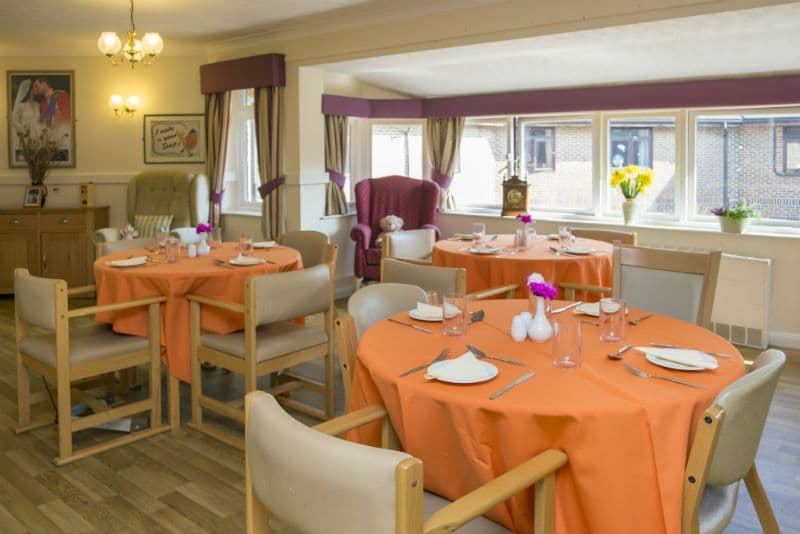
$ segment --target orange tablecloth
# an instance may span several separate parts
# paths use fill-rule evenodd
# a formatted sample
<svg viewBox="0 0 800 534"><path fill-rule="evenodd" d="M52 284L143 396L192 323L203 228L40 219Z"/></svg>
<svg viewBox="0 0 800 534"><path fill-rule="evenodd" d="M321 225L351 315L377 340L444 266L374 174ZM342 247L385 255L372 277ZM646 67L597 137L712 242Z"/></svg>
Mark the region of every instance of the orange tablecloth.
<svg viewBox="0 0 800 534"><path fill-rule="evenodd" d="M517 298L527 298L528 291L524 284L528 275L538 271L549 282L557 286L561 282L571 282L611 287L612 279L612 245L604 242L586 239L577 239L574 245L592 248L601 251L584 256L555 255L550 246L558 246L558 242L539 238L525 251L513 254L481 255L470 253L471 241L440 240L434 245L432 260L434 266L461 267L467 269L467 291L472 292L516 282L520 286L516 293ZM511 247L513 243L513 235L502 235L490 244L496 246ZM581 300L598 300L599 295L585 292L578 292L575 297ZM560 290L559 295L564 297Z"/></svg>
<svg viewBox="0 0 800 534"><path fill-rule="evenodd" d="M384 401L404 450L424 461L425 489L454 500L548 448L566 451L570 462L557 476L557 532L561 534L597 533L632 534L679 534L683 474L692 434L699 416L723 387L745 373L741 357L720 360L716 371L686 372L667 370L648 363L639 351L626 352L625 360L641 370L675 376L705 386L700 390L661 380L640 378L623 369L622 363L605 358L617 345L600 342L597 327L583 324L583 366L572 370L556 369L551 362L551 343L513 342L508 332L512 316L528 308L528 300L496 300L470 303L471 309L485 309L485 321L470 326L466 336L446 337L439 333L425 334L384 320L371 328L360 339L350 404L351 410ZM421 372L399 379L398 374L436 356L443 347L450 347L452 358L464 352L468 342L487 352L527 362L527 368L493 361L500 371L498 377L484 384L456 385L426 380ZM734 354L739 354L729 342L705 329L663 316L657 316L629 328L624 342L644 345L653 341ZM493 510L490 517L521 533L533 533L531 493L525 492ZM530 370L537 375L493 402L487 397ZM349 436L365 443L379 443L375 425Z"/></svg>
<svg viewBox="0 0 800 534"><path fill-rule="evenodd" d="M245 279L256 274L302 269L302 262L298 250L286 247L255 251L255 255L275 262L246 267L225 268L213 264L213 258L229 259L238 255L238 244L225 243L221 248L213 249L208 257L187 258L184 251L180 261L176 263L127 268L115 268L107 265L107 261L149 253L144 249L127 251L99 258L94 265L97 288L97 300L100 305L166 295L167 301L161 308L161 340L170 374L189 383L191 374L190 353L189 305L184 295L193 294L243 303ZM96 321L111 323L116 332L134 335L147 335L146 309L139 309L99 314ZM201 328L217 333L229 333L243 328L243 315L205 306L201 312Z"/></svg>

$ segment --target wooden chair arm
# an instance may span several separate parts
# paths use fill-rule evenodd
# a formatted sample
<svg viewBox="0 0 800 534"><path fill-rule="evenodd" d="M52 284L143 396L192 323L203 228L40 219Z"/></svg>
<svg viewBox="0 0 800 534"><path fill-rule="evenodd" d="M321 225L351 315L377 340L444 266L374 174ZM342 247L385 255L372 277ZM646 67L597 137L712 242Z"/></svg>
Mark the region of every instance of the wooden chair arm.
<svg viewBox="0 0 800 534"><path fill-rule="evenodd" d="M387 418L387 413L385 407L381 404L372 405L322 423L312 427L316 430L333 436L337 436L359 427L377 420Z"/></svg>
<svg viewBox="0 0 800 534"><path fill-rule="evenodd" d="M96 285L88 285L84 286L69 288L67 292L70 296L83 294L92 292L96 291Z"/></svg>
<svg viewBox="0 0 800 534"><path fill-rule="evenodd" d="M450 533L472 520L482 515L495 506L503 502L519 492L552 475L568 461L568 457L564 452L553 449L548 449L513 469L446 506L435 513L424 524L424 534L441 534Z"/></svg>
<svg viewBox="0 0 800 534"><path fill-rule="evenodd" d="M466 297L467 301L480 300L505 293L507 298L512 298L519 286L518 284L509 284L507 285L499 286L467 294Z"/></svg>
<svg viewBox="0 0 800 534"><path fill-rule="evenodd" d="M67 317L71 318L97 314L97 313L113 311L138 307L147 306L151 304L166 302L166 297L153 297L151 298L138 300L134 301L92 306L77 308L68 311Z"/></svg>
<svg viewBox="0 0 800 534"><path fill-rule="evenodd" d="M584 291L597 292L603 294L611 294L613 289L609 288L586 284L566 282L560 282L559 287L564 290L564 299L566 300L575 301L575 290Z"/></svg>
<svg viewBox="0 0 800 534"><path fill-rule="evenodd" d="M189 294L185 298L190 301L196 302L203 305L213 306L219 308L238 313L245 313L245 307L243 304L234 302L214 299L197 295Z"/></svg>

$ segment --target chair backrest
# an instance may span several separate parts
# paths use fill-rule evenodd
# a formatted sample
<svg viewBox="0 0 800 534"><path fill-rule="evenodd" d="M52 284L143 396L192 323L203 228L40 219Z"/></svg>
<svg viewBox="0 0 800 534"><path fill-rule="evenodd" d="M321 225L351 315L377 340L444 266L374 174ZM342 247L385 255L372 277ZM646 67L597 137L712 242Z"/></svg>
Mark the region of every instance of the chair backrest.
<svg viewBox="0 0 800 534"><path fill-rule="evenodd" d="M137 238L135 239L124 239L116 241L108 241L98 242L96 245L96 256L101 257L110 254L138 248L149 248L156 244L156 238Z"/></svg>
<svg viewBox="0 0 800 534"><path fill-rule="evenodd" d="M426 291L436 291L442 299L448 293L466 293L466 270L462 268L422 265L392 258L383 258L381 265L381 281L385 283L395 283L415 285Z"/></svg>
<svg viewBox="0 0 800 534"><path fill-rule="evenodd" d="M57 302L59 289L63 290L66 297L66 282L61 280L42 278L31 275L27 269L19 268L14 271L14 291L16 315L26 323L50 330L56 330L57 316Z"/></svg>
<svg viewBox="0 0 800 534"><path fill-rule="evenodd" d="M324 263L326 251L329 241L328 236L322 232L302 230L298 231L287 232L279 237L278 241L282 245L296 249L300 252L304 268L312 267Z"/></svg>
<svg viewBox="0 0 800 534"><path fill-rule="evenodd" d="M629 306L674 317L709 329L721 254L719 250L706 253L677 251L622 245L615 245L613 256L613 278L612 293L615 298L622 298Z"/></svg>
<svg viewBox="0 0 800 534"><path fill-rule="evenodd" d="M426 302L426 294L423 289L415 285L391 283L381 283L367 286L360 289L352 295L348 301L348 312L355 322L357 335L359 339L370 326L398 312L415 308L417 302Z"/></svg>
<svg viewBox="0 0 800 534"><path fill-rule="evenodd" d="M375 240L381 233L379 222L385 215L397 215L404 220L404 229L409 230L421 228L424 224L435 224L440 195L440 187L432 181L399 176L389 176L387 177L366 179L356 183L355 190L357 217L358 223L368 225L372 231L370 247L374 247Z"/></svg>
<svg viewBox="0 0 800 534"><path fill-rule="evenodd" d="M246 425L246 463L255 496L275 519L290 530L307 534L349 533L354 534L395 534L397 526L397 470L400 463L411 458L406 453L356 444L324 434L302 424L285 412L270 394L248 395Z"/></svg>
<svg viewBox="0 0 800 534"><path fill-rule="evenodd" d="M772 400L786 357L781 351L772 349L762 352L748 373L728 386L717 395L713 404L723 409L724 413L719 426L717 440L711 456L711 460L705 483L712 485L727 485L742 479L754 464L756 454Z"/></svg>
<svg viewBox="0 0 800 534"><path fill-rule="evenodd" d="M209 221L209 181L205 175L199 175L178 169L158 169L141 172L129 181L127 193L127 221L134 225L134 215L173 215L172 228L195 226L200 222Z"/></svg>
<svg viewBox="0 0 800 534"><path fill-rule="evenodd" d="M263 325L331 310L333 301L331 267L325 263L307 269L254 276L247 280L245 292L245 306L249 309L254 309L255 325Z"/></svg>
<svg viewBox="0 0 800 534"><path fill-rule="evenodd" d="M611 230L607 230L588 228L573 228L572 233L577 238L592 239L609 243L613 243L617 241L624 245L631 245L635 246L637 243L637 233Z"/></svg>
<svg viewBox="0 0 800 534"><path fill-rule="evenodd" d="M436 239L435 230L428 228L388 233L383 236L383 257L419 260L430 259Z"/></svg>

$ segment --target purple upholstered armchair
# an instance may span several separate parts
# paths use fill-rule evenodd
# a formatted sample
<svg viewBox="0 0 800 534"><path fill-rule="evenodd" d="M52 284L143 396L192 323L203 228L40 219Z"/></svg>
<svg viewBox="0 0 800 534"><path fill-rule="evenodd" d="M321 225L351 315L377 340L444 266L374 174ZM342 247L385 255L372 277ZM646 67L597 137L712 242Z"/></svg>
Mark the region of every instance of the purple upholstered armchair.
<svg viewBox="0 0 800 534"><path fill-rule="evenodd" d="M356 277L378 280L380 276L381 249L376 247L375 241L381 232L379 224L380 219L388 215L397 215L404 220L403 230L426 228L434 229L438 240L441 232L435 224L440 196L440 188L435 182L399 176L389 176L380 178L362 180L355 187L357 218L357 224L352 228L350 236L356 242L354 272Z"/></svg>

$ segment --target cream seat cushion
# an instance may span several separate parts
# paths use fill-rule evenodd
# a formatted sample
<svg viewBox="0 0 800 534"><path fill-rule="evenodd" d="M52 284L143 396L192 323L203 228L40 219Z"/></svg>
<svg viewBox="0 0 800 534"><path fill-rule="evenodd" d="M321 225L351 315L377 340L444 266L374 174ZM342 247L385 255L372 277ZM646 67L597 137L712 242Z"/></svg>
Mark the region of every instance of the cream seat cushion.
<svg viewBox="0 0 800 534"><path fill-rule="evenodd" d="M288 322L279 322L261 326L256 329L256 357L259 362L271 359L310 347L327 343L328 337L324 329L315 326L299 325ZM242 358L245 358L244 345L244 332L240 331L229 334L219 334L207 333L201 336L201 345Z"/></svg>
<svg viewBox="0 0 800 534"><path fill-rule="evenodd" d="M707 485L704 490L700 505L700 527L699 532L702 534L719 534L723 533L726 527L730 522L734 514L737 502L739 481L726 486L713 486Z"/></svg>
<svg viewBox="0 0 800 534"><path fill-rule="evenodd" d="M148 350L149 344L148 339L144 337L126 335L114 333L111 326L99 324L84 328L71 329L69 333L70 359L72 365L79 364L114 356L139 351ZM22 352L53 367L56 365L56 352L55 333L30 335L22 339L19 346Z"/></svg>

